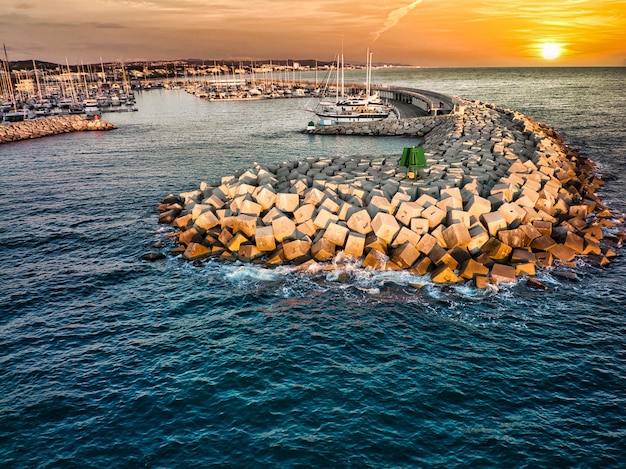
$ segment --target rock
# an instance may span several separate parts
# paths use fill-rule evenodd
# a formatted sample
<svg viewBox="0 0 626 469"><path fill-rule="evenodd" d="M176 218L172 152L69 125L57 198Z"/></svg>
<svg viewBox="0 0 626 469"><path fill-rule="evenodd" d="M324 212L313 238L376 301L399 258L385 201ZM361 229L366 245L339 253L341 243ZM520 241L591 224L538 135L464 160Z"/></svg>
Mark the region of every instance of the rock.
<svg viewBox="0 0 626 469"><path fill-rule="evenodd" d="M165 254L161 253L156 253L152 252L150 253L146 253L141 256L141 260L148 261L152 262L164 259L166 258Z"/></svg>
<svg viewBox="0 0 626 469"><path fill-rule="evenodd" d="M532 277L530 277L526 282L527 289L528 288L542 290L547 291L549 288L545 285L536 279Z"/></svg>

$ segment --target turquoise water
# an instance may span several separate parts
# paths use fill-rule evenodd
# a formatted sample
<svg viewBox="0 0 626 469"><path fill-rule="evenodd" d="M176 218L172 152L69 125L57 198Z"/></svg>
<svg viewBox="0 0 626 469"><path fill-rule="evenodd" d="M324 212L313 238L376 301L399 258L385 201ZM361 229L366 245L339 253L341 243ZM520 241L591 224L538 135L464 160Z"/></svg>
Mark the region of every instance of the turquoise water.
<svg viewBox="0 0 626 469"><path fill-rule="evenodd" d="M209 262L198 268L170 256L157 263L142 262L140 257L166 241L167 228L157 224L157 204L163 195L192 189L257 162L273 162L325 155L398 155L409 139L308 136L300 133L311 116L302 110L307 100L208 103L180 91L155 90L139 94L136 113L104 115L120 129L106 133L76 133L0 146L0 267L4 278L0 309L0 466L7 467L534 467L621 467L626 459L626 390L625 262L621 256L606 270L578 263L576 281L566 281L545 270L538 278L550 287L549 292L527 290L523 281L498 290L478 291L468 286L441 287L403 272L366 272L352 265L339 272L304 275L285 267L270 271L256 266ZM611 177L602 194L614 213L626 212L623 194L626 145L623 86L626 70L619 69L567 69L387 70L375 72L375 81L434 90L513 108L552 125ZM409 283L425 283L423 290L414 290Z"/></svg>

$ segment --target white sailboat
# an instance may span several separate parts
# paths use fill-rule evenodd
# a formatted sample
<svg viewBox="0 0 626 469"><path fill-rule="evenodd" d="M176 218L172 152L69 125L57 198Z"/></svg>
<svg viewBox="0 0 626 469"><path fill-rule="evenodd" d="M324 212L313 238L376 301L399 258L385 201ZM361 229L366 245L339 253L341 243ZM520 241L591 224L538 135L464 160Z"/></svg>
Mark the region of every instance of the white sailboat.
<svg viewBox="0 0 626 469"><path fill-rule="evenodd" d="M338 62L338 80L341 72L341 84L337 86L337 95L335 101L321 101L313 112L325 123L338 123L359 122L378 121L386 119L394 109L390 105L383 103L378 93L371 93L371 80L372 54L368 49L367 54L366 77L366 89L364 95L350 96L345 95L343 71L344 66L342 53Z"/></svg>

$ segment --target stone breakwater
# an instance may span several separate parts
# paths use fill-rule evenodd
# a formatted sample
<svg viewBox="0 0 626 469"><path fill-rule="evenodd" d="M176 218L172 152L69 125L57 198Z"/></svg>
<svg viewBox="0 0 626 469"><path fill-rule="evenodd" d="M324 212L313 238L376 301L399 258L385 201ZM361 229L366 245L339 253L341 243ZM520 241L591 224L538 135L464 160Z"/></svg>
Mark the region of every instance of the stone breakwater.
<svg viewBox="0 0 626 469"><path fill-rule="evenodd" d="M534 277L537 269L560 265L574 268L577 257L584 256L596 265L607 266L623 241L622 219L617 219L602 202L596 191L604 184L593 163L565 145L562 138L547 126L516 112L481 103L470 103L461 115L430 119L437 124L427 132L424 144L428 164L416 181L407 177L406 169L397 166L399 157L360 157L310 158L273 165L255 165L213 184L201 183L199 189L165 197L159 206L159 223L171 224L176 230L169 235L178 243L173 252L190 261L212 258L260 263L271 266L293 263L305 269L333 268L342 259L354 259L364 268L387 270L407 269L420 276L429 275L435 283L473 282L479 288L527 276L529 285L544 288Z"/></svg>
<svg viewBox="0 0 626 469"><path fill-rule="evenodd" d="M116 128L116 126L108 122L101 120L89 120L80 115L72 115L68 116L57 116L34 119L4 125L0 125L0 143L4 143L22 140L42 137L77 131L94 130L111 130Z"/></svg>
<svg viewBox="0 0 626 469"><path fill-rule="evenodd" d="M443 116L435 116L399 119L390 119L381 121L354 123L347 123L339 125L331 125L325 126L317 125L311 129L307 129L305 132L310 134L333 135L352 135L375 136L412 136L421 137L430 132L444 121L453 118L450 114Z"/></svg>

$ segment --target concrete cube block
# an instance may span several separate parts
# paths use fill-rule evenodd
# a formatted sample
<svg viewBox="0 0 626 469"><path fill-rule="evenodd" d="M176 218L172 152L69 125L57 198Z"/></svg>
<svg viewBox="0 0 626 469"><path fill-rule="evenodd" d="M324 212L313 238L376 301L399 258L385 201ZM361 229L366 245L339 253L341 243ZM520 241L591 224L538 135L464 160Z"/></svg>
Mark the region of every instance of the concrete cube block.
<svg viewBox="0 0 626 469"><path fill-rule="evenodd" d="M446 211L443 210L436 205L432 205L427 207L423 210L421 217L429 221L429 226L431 229L434 228L443 222L446 216Z"/></svg>
<svg viewBox="0 0 626 469"><path fill-rule="evenodd" d="M257 203L262 207L262 211L266 211L273 207L275 203L277 198L277 194L273 190L266 186L262 186L257 189L253 194L253 200Z"/></svg>
<svg viewBox="0 0 626 469"><path fill-rule="evenodd" d="M305 222L309 220L313 220L313 216L315 212L316 208L313 204L303 204L293 212L294 219L296 223L300 224Z"/></svg>
<svg viewBox="0 0 626 469"><path fill-rule="evenodd" d="M292 220L286 216L282 216L275 218L271 221L271 225L273 229L274 236L277 242L282 243L286 239L290 238L295 234L296 230L296 226L293 220Z"/></svg>
<svg viewBox="0 0 626 469"><path fill-rule="evenodd" d="M461 246L467 246L471 240L471 236L468 227L464 224L458 223L449 226L443 230L443 236L445 243L449 249L455 248Z"/></svg>
<svg viewBox="0 0 626 469"><path fill-rule="evenodd" d="M413 244L407 241L403 244L397 247L391 251L390 259L396 264L405 269L410 268L419 257L420 253Z"/></svg>
<svg viewBox="0 0 626 469"><path fill-rule="evenodd" d="M237 253L238 255L238 259L245 262L251 262L264 254L259 250L255 244L241 244Z"/></svg>
<svg viewBox="0 0 626 469"><path fill-rule="evenodd" d="M496 282L496 284L506 283L510 283L515 282L516 276L515 267L513 266L501 264L495 264L491 270L491 276L492 280Z"/></svg>
<svg viewBox="0 0 626 469"><path fill-rule="evenodd" d="M480 219L485 227L488 231L491 236L496 236L498 231L503 229L507 229L508 226L505 217L498 211L494 211L496 212L491 212L480 215Z"/></svg>
<svg viewBox="0 0 626 469"><path fill-rule="evenodd" d="M189 261L197 260L205 258L211 256L212 252L212 249L203 245L199 243L192 242L187 246L183 254L183 258Z"/></svg>
<svg viewBox="0 0 626 469"><path fill-rule="evenodd" d="M197 217L195 221L195 225L205 231L215 227L219 225L220 221L216 215L212 211L208 210L203 212Z"/></svg>
<svg viewBox="0 0 626 469"><path fill-rule="evenodd" d="M429 232L429 222L427 219L419 217L421 218L415 218L411 220L410 227L412 231L421 236Z"/></svg>
<svg viewBox="0 0 626 469"><path fill-rule="evenodd" d="M365 245L366 236L360 233L350 232L347 238L344 249L345 254L357 258L363 256Z"/></svg>
<svg viewBox="0 0 626 469"><path fill-rule="evenodd" d="M311 204L316 206L323 200L325 196L324 192L317 188L313 187L305 191L304 196L304 204Z"/></svg>
<svg viewBox="0 0 626 469"><path fill-rule="evenodd" d="M365 247L365 251L369 252L369 251L373 249L378 251L384 254L388 254L388 244L382 240L377 237L374 233L370 233L370 234L366 236Z"/></svg>
<svg viewBox="0 0 626 469"><path fill-rule="evenodd" d="M257 226L256 231L254 236L257 248L261 251L265 252L270 251L270 252L276 250L276 244L272 226Z"/></svg>
<svg viewBox="0 0 626 469"><path fill-rule="evenodd" d="M505 203L498 208L498 212L503 216L506 221L508 226L514 228L520 225L524 219L526 215L526 211L521 207L515 203Z"/></svg>
<svg viewBox="0 0 626 469"><path fill-rule="evenodd" d="M319 229L326 229L330 223L338 222L338 216L332 213L325 208L321 208L318 212L313 221L314 225Z"/></svg>
<svg viewBox="0 0 626 469"><path fill-rule="evenodd" d="M479 254L483 245L489 240L490 236L487 230L483 226L482 224L478 223L469 228L469 233L471 238L469 243L467 244L466 248L470 254L475 255Z"/></svg>
<svg viewBox="0 0 626 469"><path fill-rule="evenodd" d="M565 239L564 245L570 249L575 253L580 255L584 253L585 247L585 242L583 237L579 236L572 232L568 232L566 236L566 241Z"/></svg>
<svg viewBox="0 0 626 469"><path fill-rule="evenodd" d="M376 270L382 270L384 269L388 259L388 257L384 254L375 249L371 249L365 258L362 263L362 268L368 268Z"/></svg>
<svg viewBox="0 0 626 469"><path fill-rule="evenodd" d="M327 239L323 237L312 244L311 249L311 254L313 258L320 261L332 259L335 255L336 245Z"/></svg>
<svg viewBox="0 0 626 469"><path fill-rule="evenodd" d="M531 246L532 241L526 234L525 230L517 229L511 230L502 230L498 232L497 236L500 241L509 246L513 248L522 248Z"/></svg>
<svg viewBox="0 0 626 469"><path fill-rule="evenodd" d="M205 204L210 205L216 208L217 209L221 209L225 204L225 200L220 198L215 193L203 201Z"/></svg>
<svg viewBox="0 0 626 469"><path fill-rule="evenodd" d="M381 196L375 195L371 199L367 207L368 212L373 219L378 212L384 212L389 214L393 214L393 207L391 203L385 196Z"/></svg>
<svg viewBox="0 0 626 469"><path fill-rule="evenodd" d="M361 234L366 235L372 232L371 218L367 210L363 209L352 214L348 220L347 225L350 230Z"/></svg>
<svg viewBox="0 0 626 469"><path fill-rule="evenodd" d="M204 231L192 226L192 227L181 233L178 238L178 243L182 245L187 246L192 243L200 243L204 239L203 235Z"/></svg>
<svg viewBox="0 0 626 469"><path fill-rule="evenodd" d="M485 243L481 249L483 253L487 255L490 258L497 262L505 262L509 259L513 249L509 246L503 243L497 239L492 237Z"/></svg>
<svg viewBox="0 0 626 469"><path fill-rule="evenodd" d="M437 199L432 196L425 193L424 193L415 201L417 204L425 208L430 207L428 206L435 205L438 201L438 199Z"/></svg>
<svg viewBox="0 0 626 469"><path fill-rule="evenodd" d="M242 232L245 236L250 237L254 236L256 230L257 222L258 218L255 216L247 215L239 215L236 217L234 217L234 222L232 227L234 232L238 231Z"/></svg>
<svg viewBox="0 0 626 469"><path fill-rule="evenodd" d="M457 187L453 187L449 188L442 188L440 191L440 195L441 199L452 198L456 199L462 203L463 201L462 195L460 189Z"/></svg>
<svg viewBox="0 0 626 469"><path fill-rule="evenodd" d="M233 235L232 231L227 227L223 227L218 237L218 241L224 246L227 246L229 241L232 239Z"/></svg>
<svg viewBox="0 0 626 469"><path fill-rule="evenodd" d="M213 210L216 208L212 206L212 205L204 203L200 204L195 204L193 207L191 212L193 220L197 219L199 215L205 211L209 210Z"/></svg>
<svg viewBox="0 0 626 469"><path fill-rule="evenodd" d="M437 239L429 233L422 234L422 236L416 246L416 247L422 254L427 255L432 250L435 245L438 245Z"/></svg>
<svg viewBox="0 0 626 469"><path fill-rule="evenodd" d="M303 234L313 238L318 230L318 229L314 224L312 220L308 220L304 222L296 225L297 226L297 230Z"/></svg>
<svg viewBox="0 0 626 469"><path fill-rule="evenodd" d="M305 258L310 255L311 240L307 238L308 239L298 239L289 241L283 244L283 254L285 258L289 261Z"/></svg>
<svg viewBox="0 0 626 469"><path fill-rule="evenodd" d="M557 245L556 241L549 236L543 235L532 241L531 246L533 250L538 251L549 251Z"/></svg>
<svg viewBox="0 0 626 469"><path fill-rule="evenodd" d="M557 243L548 250L556 259L569 262L574 260L576 254L573 250L566 246L562 244Z"/></svg>
<svg viewBox="0 0 626 469"><path fill-rule="evenodd" d="M473 259L470 259L463 263L459 271L459 276L467 280L473 280L477 276L487 276L489 273L489 268L480 263Z"/></svg>
<svg viewBox="0 0 626 469"><path fill-rule="evenodd" d="M298 194L294 193L281 193L276 194L275 200L275 204L277 209L284 213L291 213L295 212L298 208L300 203L300 198Z"/></svg>
<svg viewBox="0 0 626 469"><path fill-rule="evenodd" d="M249 242L249 240L244 234L240 232L236 232L232 238L228 242L226 246L229 251L233 253L237 253L241 245L241 244Z"/></svg>
<svg viewBox="0 0 626 469"><path fill-rule="evenodd" d="M527 263L531 262L535 264L536 260L535 254L532 251L528 249L519 248L513 250L510 260L513 263Z"/></svg>
<svg viewBox="0 0 626 469"><path fill-rule="evenodd" d="M398 207L395 214L396 219L404 225L406 226L410 226L412 218L420 217L424 209L423 207L415 202L402 202Z"/></svg>
<svg viewBox="0 0 626 469"><path fill-rule="evenodd" d="M458 283L460 280L458 276L454 272L451 268L446 265L440 265L434 269L431 273L431 280L435 283L441 284L450 283Z"/></svg>
<svg viewBox="0 0 626 469"><path fill-rule="evenodd" d="M522 263L514 265L515 269L515 275L518 277L525 275L526 276L532 276L536 275L536 270L534 262L525 262L527 263Z"/></svg>
<svg viewBox="0 0 626 469"><path fill-rule="evenodd" d="M433 264L429 257L423 256L417 260L409 270L412 273L416 275L424 275L430 271L433 267Z"/></svg>
<svg viewBox="0 0 626 469"><path fill-rule="evenodd" d="M268 225L271 224L272 219L276 218L280 216L285 216L285 214L274 206L263 216L261 220L264 224Z"/></svg>
<svg viewBox="0 0 626 469"><path fill-rule="evenodd" d="M340 206L335 197L327 196L321 201L320 205L318 206L323 207L332 213L338 214L338 213Z"/></svg>
<svg viewBox="0 0 626 469"><path fill-rule="evenodd" d="M413 231L406 227L401 227L399 231L395 237L392 243L392 247L396 247L401 245L406 242L410 242L414 246L416 246L420 239L420 235L419 235Z"/></svg>
<svg viewBox="0 0 626 469"><path fill-rule="evenodd" d="M471 225L471 220L472 216L468 212L458 209L452 209L447 212L446 221L446 225L449 226L456 224L463 224L468 227Z"/></svg>
<svg viewBox="0 0 626 469"><path fill-rule="evenodd" d="M330 242L339 247L343 247L350 230L347 227L337 223L331 222L326 228L324 233L323 238L328 240Z"/></svg>
<svg viewBox="0 0 626 469"><path fill-rule="evenodd" d="M400 228L400 227L397 221L393 215L384 212L380 212L371 220L371 227L376 236L390 245Z"/></svg>
<svg viewBox="0 0 626 469"><path fill-rule="evenodd" d="M463 209L463 202L458 199L450 197L438 201L435 205L446 213L452 209L461 210Z"/></svg>
<svg viewBox="0 0 626 469"><path fill-rule="evenodd" d="M175 218L171 223L172 226L179 229L185 230L189 228L193 225L193 216L190 212L189 214Z"/></svg>

